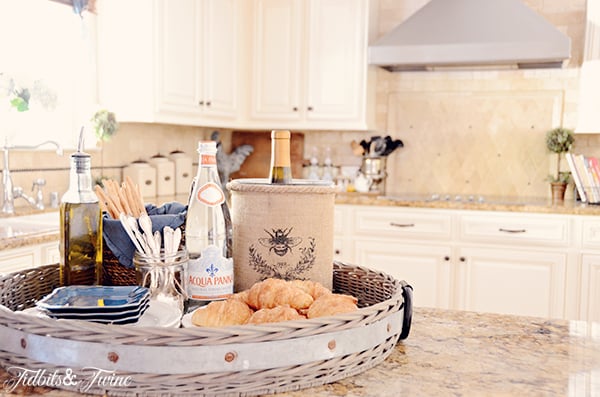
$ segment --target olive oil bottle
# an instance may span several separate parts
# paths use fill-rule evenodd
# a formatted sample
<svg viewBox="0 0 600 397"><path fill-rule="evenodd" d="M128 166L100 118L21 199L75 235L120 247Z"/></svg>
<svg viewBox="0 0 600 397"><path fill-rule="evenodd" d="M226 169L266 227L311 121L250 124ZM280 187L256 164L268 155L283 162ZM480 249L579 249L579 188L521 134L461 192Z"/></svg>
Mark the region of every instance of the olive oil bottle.
<svg viewBox="0 0 600 397"><path fill-rule="evenodd" d="M271 155L269 181L273 184L291 184L292 182L291 160L290 153L290 143L291 133L287 130L275 130L271 132Z"/></svg>
<svg viewBox="0 0 600 397"><path fill-rule="evenodd" d="M60 285L88 285L101 284L102 244L102 218L98 199L92 188L91 165L91 159L89 154L83 152L83 136L80 134L78 150L70 156L70 179L69 188L62 198L60 208Z"/></svg>

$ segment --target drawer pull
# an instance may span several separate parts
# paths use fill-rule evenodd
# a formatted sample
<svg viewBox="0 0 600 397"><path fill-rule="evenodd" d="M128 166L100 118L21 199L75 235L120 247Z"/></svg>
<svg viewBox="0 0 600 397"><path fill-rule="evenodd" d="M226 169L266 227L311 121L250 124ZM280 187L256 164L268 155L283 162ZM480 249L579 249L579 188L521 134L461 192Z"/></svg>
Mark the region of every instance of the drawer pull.
<svg viewBox="0 0 600 397"><path fill-rule="evenodd" d="M396 223L394 222L390 222L390 226L397 227L405 228L410 227L414 227L415 225L414 223L404 224Z"/></svg>
<svg viewBox="0 0 600 397"><path fill-rule="evenodd" d="M517 233L525 233L526 231L526 229L509 229L499 228L498 230L501 232L510 233L514 234Z"/></svg>

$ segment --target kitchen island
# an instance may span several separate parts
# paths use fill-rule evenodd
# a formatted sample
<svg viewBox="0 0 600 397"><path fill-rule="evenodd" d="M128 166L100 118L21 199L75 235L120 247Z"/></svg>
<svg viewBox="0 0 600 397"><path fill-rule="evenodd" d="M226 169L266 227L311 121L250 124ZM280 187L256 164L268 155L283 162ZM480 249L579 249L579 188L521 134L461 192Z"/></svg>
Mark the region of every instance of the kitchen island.
<svg viewBox="0 0 600 397"><path fill-rule="evenodd" d="M297 391L275 394L280 397L287 396L296 397L310 395L314 397L335 396L443 396L454 395L477 396L529 396L533 395L554 396L585 396L600 395L600 323L590 323L578 321L550 320L540 318L434 309L415 308L410 336L399 344L385 361L373 368L362 373L331 384ZM18 394L53 396L75 396L79 394L41 387L29 388L18 387L14 392ZM14 378L0 369L0 383L6 388Z"/></svg>

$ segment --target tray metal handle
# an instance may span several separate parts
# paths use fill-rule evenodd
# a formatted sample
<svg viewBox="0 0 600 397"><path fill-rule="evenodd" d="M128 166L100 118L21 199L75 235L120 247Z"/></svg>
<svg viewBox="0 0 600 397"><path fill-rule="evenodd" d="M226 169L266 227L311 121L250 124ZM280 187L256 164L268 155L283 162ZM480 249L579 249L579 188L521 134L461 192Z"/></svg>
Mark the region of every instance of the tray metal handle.
<svg viewBox="0 0 600 397"><path fill-rule="evenodd" d="M404 300L404 307L403 320L402 331L399 337L399 341L407 338L409 334L412 322L413 302L413 287L403 280L401 280L400 283L402 287L402 293Z"/></svg>

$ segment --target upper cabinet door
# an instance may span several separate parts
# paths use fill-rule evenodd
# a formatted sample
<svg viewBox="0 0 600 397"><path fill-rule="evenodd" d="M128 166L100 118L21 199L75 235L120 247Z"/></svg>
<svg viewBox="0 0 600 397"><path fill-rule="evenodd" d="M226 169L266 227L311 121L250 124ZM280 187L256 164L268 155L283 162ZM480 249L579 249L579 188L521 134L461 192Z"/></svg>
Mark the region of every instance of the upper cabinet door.
<svg viewBox="0 0 600 397"><path fill-rule="evenodd" d="M201 110L199 103L199 89L201 85L202 69L201 71L202 59L199 52L201 40L201 3L197 0L180 0L176 2L163 0L159 2L158 19L158 67L157 86L158 90L157 101L157 111L162 112L167 112L199 114Z"/></svg>
<svg viewBox="0 0 600 397"><path fill-rule="evenodd" d="M205 0L202 20L204 28L201 34L202 51L200 52L202 60L199 70L202 70L200 97L205 113L210 116L232 118L236 116L238 101L238 76L237 72L239 47L238 30L240 23L239 0Z"/></svg>
<svg viewBox="0 0 600 397"><path fill-rule="evenodd" d="M306 116L308 120L321 120L351 122L361 122L366 99L366 73L367 23L368 11L367 2L363 0L311 0L309 4L310 11L308 21L308 38L307 101Z"/></svg>
<svg viewBox="0 0 600 397"><path fill-rule="evenodd" d="M369 4L368 0L256 0L253 21L253 73L251 110L250 117L252 122L277 124L281 127L315 129L330 128L351 129L367 129L367 63L366 59Z"/></svg>
<svg viewBox="0 0 600 397"><path fill-rule="evenodd" d="M234 118L237 100L237 77L236 73L238 48L237 31L239 15L237 7L238 0L186 0L170 1L162 0L159 15L159 55L158 62L160 66L157 82L159 88L158 107L160 112L172 112L210 118L215 117Z"/></svg>
<svg viewBox="0 0 600 397"><path fill-rule="evenodd" d="M301 106L299 88L303 82L301 69L302 29L304 18L303 0L257 0L255 4L253 23L253 76L252 80L251 117L255 119L270 120L299 120Z"/></svg>

